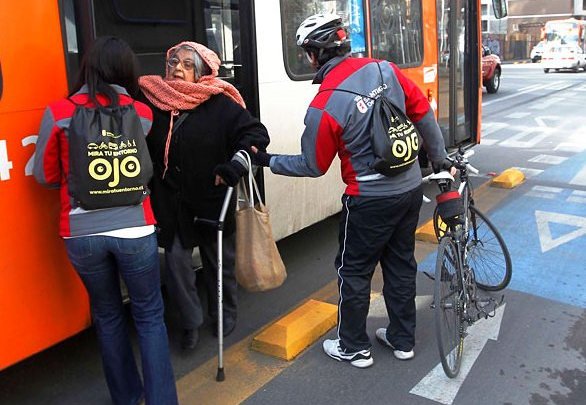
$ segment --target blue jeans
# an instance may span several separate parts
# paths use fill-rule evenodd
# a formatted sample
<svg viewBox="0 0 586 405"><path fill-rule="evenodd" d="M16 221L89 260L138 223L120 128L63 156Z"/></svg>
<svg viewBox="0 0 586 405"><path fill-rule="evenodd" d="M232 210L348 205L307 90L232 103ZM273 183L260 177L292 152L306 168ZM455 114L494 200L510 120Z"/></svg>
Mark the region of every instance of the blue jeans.
<svg viewBox="0 0 586 405"><path fill-rule="evenodd" d="M112 400L117 405L136 405L144 395L147 405L165 405L178 403L174 378L170 358L167 333L163 317L164 309L161 291L158 253L156 235L152 234L141 238L129 239L101 236L79 237L65 240L68 255L71 262L81 278L89 294L93 320L99 341L104 372ZM137 332L141 356L144 387L137 369L127 329L127 323L120 290L120 275L127 286L131 304L131 311Z"/></svg>

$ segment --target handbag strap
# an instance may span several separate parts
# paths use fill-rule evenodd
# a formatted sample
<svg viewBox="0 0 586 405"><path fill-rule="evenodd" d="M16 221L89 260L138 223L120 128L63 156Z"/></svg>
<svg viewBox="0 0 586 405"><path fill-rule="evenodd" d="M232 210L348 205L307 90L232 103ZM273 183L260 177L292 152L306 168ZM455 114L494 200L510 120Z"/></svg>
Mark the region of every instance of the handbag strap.
<svg viewBox="0 0 586 405"><path fill-rule="evenodd" d="M249 207L254 207L254 198L255 194L259 205L264 208L264 204L261 198L257 183L252 173L252 163L251 158L248 152L244 150L238 150L237 155L247 163L248 169L248 189L244 184L245 180L243 179L239 182L239 187L243 192L246 202Z"/></svg>
<svg viewBox="0 0 586 405"><path fill-rule="evenodd" d="M187 111L183 112L182 112L174 123L173 126L172 133L174 134L176 131L181 125L189 115L189 112Z"/></svg>

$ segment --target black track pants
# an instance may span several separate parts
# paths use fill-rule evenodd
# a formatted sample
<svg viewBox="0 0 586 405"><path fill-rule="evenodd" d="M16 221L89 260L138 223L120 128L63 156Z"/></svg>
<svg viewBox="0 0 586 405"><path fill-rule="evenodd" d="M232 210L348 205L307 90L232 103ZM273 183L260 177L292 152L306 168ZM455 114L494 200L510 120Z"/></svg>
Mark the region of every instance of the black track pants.
<svg viewBox="0 0 586 405"><path fill-rule="evenodd" d="M340 221L339 250L335 263L338 274L339 299L338 336L341 340L343 348L351 352L370 348L371 344L366 331L366 322L370 303L371 281L376 264L380 261L383 272L384 285L383 293L389 318L387 336L396 349L407 351L414 347L415 322L416 312L415 306L417 265L414 257L415 235L422 199L422 188L419 187L403 194L385 198L342 196L343 208Z"/></svg>

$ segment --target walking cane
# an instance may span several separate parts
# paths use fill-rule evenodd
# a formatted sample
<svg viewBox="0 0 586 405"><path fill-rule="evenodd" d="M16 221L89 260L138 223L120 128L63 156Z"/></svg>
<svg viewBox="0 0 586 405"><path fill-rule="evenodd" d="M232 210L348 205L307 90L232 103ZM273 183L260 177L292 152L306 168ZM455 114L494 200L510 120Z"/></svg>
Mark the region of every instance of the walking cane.
<svg viewBox="0 0 586 405"><path fill-rule="evenodd" d="M223 233L225 217L230 203L234 188L228 187L221 210L219 219L217 221L208 219L194 218L194 223L200 223L216 227L217 231L217 287L218 309L217 307L218 317L217 323L218 345L218 367L216 381L220 382L225 380L223 360L223 253ZM245 151L236 152L242 161L246 162L247 170L251 170L252 165L250 158Z"/></svg>
<svg viewBox="0 0 586 405"><path fill-rule="evenodd" d="M218 367L216 379L218 382L225 381L225 376L223 362L223 235L224 221L234 188L232 187L228 187L221 210L219 220L213 220L195 217L193 222L215 227L217 230L217 313L218 355Z"/></svg>

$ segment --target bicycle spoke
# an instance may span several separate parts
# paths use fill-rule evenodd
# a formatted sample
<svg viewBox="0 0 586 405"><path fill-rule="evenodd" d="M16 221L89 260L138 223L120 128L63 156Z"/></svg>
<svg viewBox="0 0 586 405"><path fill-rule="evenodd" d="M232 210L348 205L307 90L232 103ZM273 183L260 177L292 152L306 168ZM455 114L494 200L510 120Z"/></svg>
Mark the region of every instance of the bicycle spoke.
<svg viewBox="0 0 586 405"><path fill-rule="evenodd" d="M473 270L478 287L490 291L496 291L504 289L510 281L512 271L512 267L509 253L500 234L492 223L475 207L471 205L469 214L471 224L471 228L469 232L468 251L467 259L469 267Z"/></svg>

